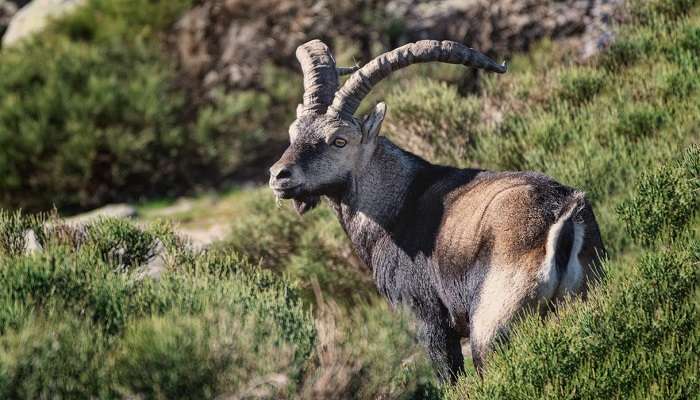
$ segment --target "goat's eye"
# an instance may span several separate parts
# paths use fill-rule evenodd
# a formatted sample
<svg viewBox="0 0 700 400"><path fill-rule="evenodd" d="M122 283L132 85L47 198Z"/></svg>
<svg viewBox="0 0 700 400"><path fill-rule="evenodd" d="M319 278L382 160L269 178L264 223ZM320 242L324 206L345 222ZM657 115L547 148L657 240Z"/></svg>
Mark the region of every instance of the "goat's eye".
<svg viewBox="0 0 700 400"><path fill-rule="evenodd" d="M336 147L340 148L344 147L347 143L347 142L345 139L341 138L337 138L333 140L332 145Z"/></svg>

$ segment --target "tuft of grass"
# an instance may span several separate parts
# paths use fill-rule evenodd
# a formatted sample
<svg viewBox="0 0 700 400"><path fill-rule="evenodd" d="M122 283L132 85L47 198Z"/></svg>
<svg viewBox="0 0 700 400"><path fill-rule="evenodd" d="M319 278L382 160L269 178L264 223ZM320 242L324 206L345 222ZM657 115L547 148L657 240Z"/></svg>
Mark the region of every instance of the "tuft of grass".
<svg viewBox="0 0 700 400"><path fill-rule="evenodd" d="M28 232L33 232L38 241L45 241L44 233L45 233L43 224L47 217L42 215L25 216L20 210L12 212L6 210L0 209L0 257L5 256L13 256L18 255L24 252L27 245L26 241Z"/></svg>
<svg viewBox="0 0 700 400"><path fill-rule="evenodd" d="M651 106L636 106L629 110L623 110L619 117L618 123L615 128L617 134L624 136L630 140L636 140L642 137L654 134L663 127L669 118L664 110L660 108Z"/></svg>
<svg viewBox="0 0 700 400"><path fill-rule="evenodd" d="M605 75L601 72L595 69L588 68L572 69L565 70L560 79L561 87L557 98L578 105L592 100L594 96L598 94L604 86L606 79Z"/></svg>

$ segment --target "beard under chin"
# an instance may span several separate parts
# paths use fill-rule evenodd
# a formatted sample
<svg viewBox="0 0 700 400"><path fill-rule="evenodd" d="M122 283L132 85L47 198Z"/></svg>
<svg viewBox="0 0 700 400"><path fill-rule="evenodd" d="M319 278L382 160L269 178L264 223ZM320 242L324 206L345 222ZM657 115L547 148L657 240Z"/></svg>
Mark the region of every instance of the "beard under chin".
<svg viewBox="0 0 700 400"><path fill-rule="evenodd" d="M293 205L296 211L301 215L302 215L316 207L320 201L320 196L305 196L298 199L293 199Z"/></svg>

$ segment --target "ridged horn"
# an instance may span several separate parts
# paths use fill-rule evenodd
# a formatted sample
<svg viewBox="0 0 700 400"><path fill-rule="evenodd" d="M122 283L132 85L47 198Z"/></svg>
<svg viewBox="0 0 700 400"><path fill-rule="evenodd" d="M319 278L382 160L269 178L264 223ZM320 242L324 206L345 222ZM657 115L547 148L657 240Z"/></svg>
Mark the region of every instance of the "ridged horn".
<svg viewBox="0 0 700 400"><path fill-rule="evenodd" d="M295 53L302 69L304 84L303 106L304 112L313 112L321 114L325 113L328 107L331 103L339 85L338 79L339 75L335 65L335 61L330 50L322 41L315 39L299 46Z"/></svg>
<svg viewBox="0 0 700 400"><path fill-rule="evenodd" d="M332 104L327 112L329 115L346 120L351 120L361 102L376 84L396 70L415 64L435 61L470 66L492 72L505 73L507 69L505 63L499 64L485 55L473 49L456 42L448 41L423 40L414 43L410 43L378 56L357 71L349 78L335 95Z"/></svg>

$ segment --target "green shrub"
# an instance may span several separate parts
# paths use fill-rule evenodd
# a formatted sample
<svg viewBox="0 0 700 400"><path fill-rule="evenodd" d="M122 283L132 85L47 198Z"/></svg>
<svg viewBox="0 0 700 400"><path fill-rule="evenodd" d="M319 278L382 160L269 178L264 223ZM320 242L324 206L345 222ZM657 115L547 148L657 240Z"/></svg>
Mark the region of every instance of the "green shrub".
<svg viewBox="0 0 700 400"><path fill-rule="evenodd" d="M43 223L46 217L40 216L24 216L21 211L11 212L6 210L0 209L0 257L5 256L19 255L24 252L27 245L26 240L26 233L30 230L36 235L36 239L40 241L44 240L44 232Z"/></svg>
<svg viewBox="0 0 700 400"><path fill-rule="evenodd" d="M443 82L427 79L420 79L399 86L392 90L386 100L389 105L389 109L384 129L406 149L434 161L459 162L468 156L481 112L481 103L477 97L460 97L456 88Z"/></svg>
<svg viewBox="0 0 700 400"><path fill-rule="evenodd" d="M124 221L106 219L84 227L85 240L73 242L54 237L65 233L55 225L48 229L43 250L29 255L0 255L0 333L5 347L0 346L0 392L13 396L43 397L48 392L63 397L99 397L121 395L174 396L212 398L219 395L243 391L256 384L254 378L273 373L284 377L284 383L275 387L275 393L291 390L303 372L316 338L313 322L295 284L289 280L257 269L238 256L184 249L169 255L165 270L158 279L142 276L140 267L151 255L153 242L158 239L166 249L179 245L164 225L142 231ZM2 225L1 236L11 236L16 225ZM114 268L125 263L131 268ZM17 214L12 217L20 221L22 216ZM65 358L65 365L55 361Z"/></svg>
<svg viewBox="0 0 700 400"><path fill-rule="evenodd" d="M214 251L218 252L244 254L252 261L266 269L285 274L297 280L307 300L313 301L315 297L313 291L316 284L324 294L344 305L349 305L376 293L370 278L371 274L354 255L350 243L332 211L327 206L323 205L301 217L284 203L277 202L268 188L262 188L248 193L241 201L244 211L233 221L230 233L223 241L214 245Z"/></svg>
<svg viewBox="0 0 700 400"><path fill-rule="evenodd" d="M113 369L118 376L119 387L128 388L128 395L168 399L217 398L223 395L244 395L248 392L261 391L267 397L276 397L288 391L293 384L292 378L299 372L294 369L294 352L287 343L277 343L273 332L276 327L269 316L263 321L241 320L240 316L246 314L209 311L204 316L186 317L175 314L140 321L129 327L116 353Z"/></svg>
<svg viewBox="0 0 700 400"><path fill-rule="evenodd" d="M696 146L686 150L684 158L679 162L668 164L653 172L643 174L633 195L618 206L618 212L632 238L646 245L650 245L664 233L669 233L674 236L682 232L682 229L700 207L700 152L700 147Z"/></svg>
<svg viewBox="0 0 700 400"><path fill-rule="evenodd" d="M238 91L216 94L210 101L195 104L178 82L179 77L174 64L160 48L158 31L168 28L189 2L94 0L89 5L58 21L45 32L15 48L4 50L0 59L0 161L0 206L19 207L29 210L72 207L92 207L106 202L182 192L197 187L216 184L256 158L256 152L265 138L262 122L269 121L271 95L264 92Z"/></svg>
<svg viewBox="0 0 700 400"><path fill-rule="evenodd" d="M622 135L631 140L636 140L642 137L654 134L661 128L662 128L668 119L666 111L659 107L644 105L638 105L630 110L623 110L620 115L616 130L618 134Z"/></svg>
<svg viewBox="0 0 700 400"><path fill-rule="evenodd" d="M654 39L654 32L641 29L633 35L629 35L619 38L613 42L604 54L602 55L603 63L609 70L615 70L633 65L641 59L647 54L651 53L654 49L655 44Z"/></svg>
<svg viewBox="0 0 700 400"><path fill-rule="evenodd" d="M668 98L673 97L684 98L690 95L700 87L700 78L693 79L692 71L689 71L682 68L667 75L665 79L664 95Z"/></svg>
<svg viewBox="0 0 700 400"><path fill-rule="evenodd" d="M628 7L631 12L632 16L636 18L636 22L644 24L649 23L660 17L673 18L673 19L682 17L688 13L696 4L696 0L635 0L630 3Z"/></svg>
<svg viewBox="0 0 700 400"><path fill-rule="evenodd" d="M153 234L139 229L127 220L119 219L105 219L90 224L85 228L86 244L93 247L104 261L120 268L137 267L144 264L153 257L156 245L156 239Z"/></svg>
<svg viewBox="0 0 700 400"><path fill-rule="evenodd" d="M371 271L355 256L345 233L336 218L329 209L318 211L319 218L301 234L298 244L298 248L285 264L285 272L299 281L301 287L305 289L309 299L315 298L313 291L316 284L323 294L344 306L352 306L358 302L363 303L377 294L374 283L371 278Z"/></svg>
<svg viewBox="0 0 700 400"><path fill-rule="evenodd" d="M591 100L603 88L605 81L605 75L594 69L569 69L561 76L561 87L559 97L574 104L580 104Z"/></svg>
<svg viewBox="0 0 700 400"><path fill-rule="evenodd" d="M217 244L217 248L246 255L254 262L259 262L263 267L271 269L284 267L292 254L298 250L302 233L312 225L317 218L319 212L315 211L302 217L288 209L283 209L268 189L264 188L253 193L251 197L245 200L248 212L233 221L231 233L224 242Z"/></svg>
<svg viewBox="0 0 700 400"><path fill-rule="evenodd" d="M9 332L0 337L0 397L5 398L104 398L112 395L110 388L111 380L107 357L108 344L100 331L70 315L63 315L55 320L33 320L28 322L22 330Z"/></svg>

